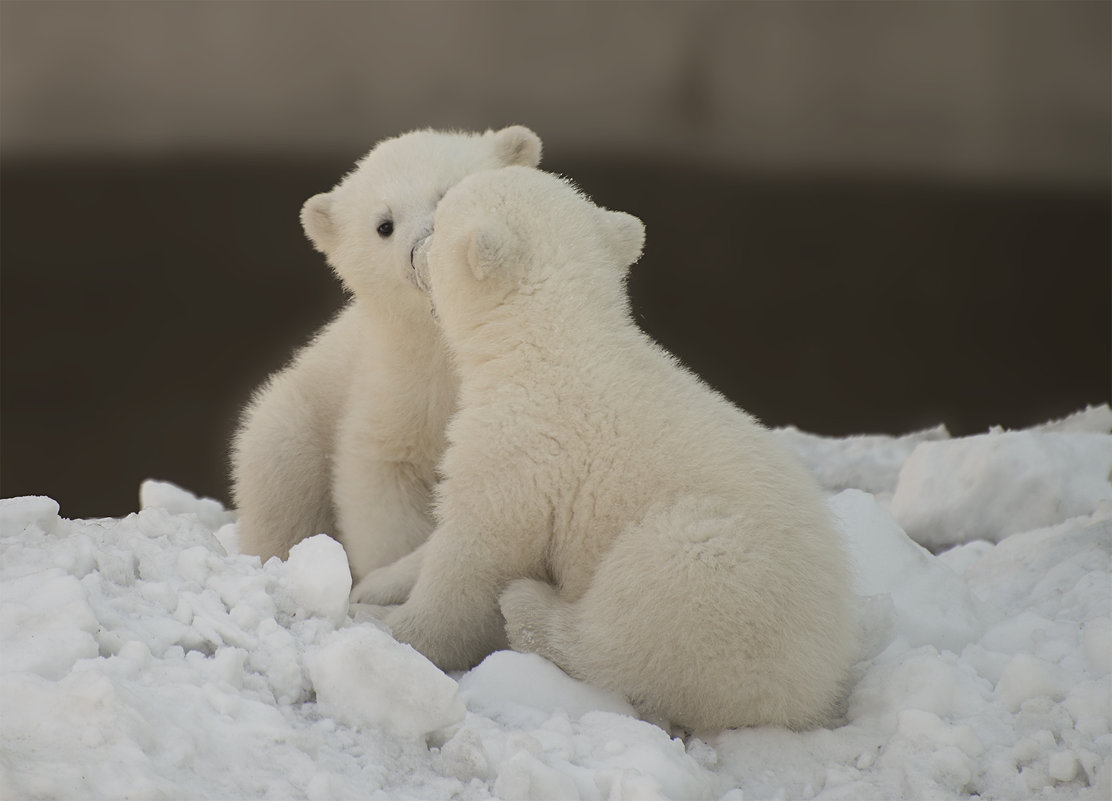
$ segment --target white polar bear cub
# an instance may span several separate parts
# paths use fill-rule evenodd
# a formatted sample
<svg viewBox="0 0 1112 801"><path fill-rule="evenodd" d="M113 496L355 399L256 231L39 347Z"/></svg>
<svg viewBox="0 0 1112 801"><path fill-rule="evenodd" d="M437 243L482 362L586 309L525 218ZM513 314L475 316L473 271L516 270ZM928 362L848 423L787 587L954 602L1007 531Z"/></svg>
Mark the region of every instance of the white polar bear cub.
<svg viewBox="0 0 1112 801"><path fill-rule="evenodd" d="M813 479L754 420L709 388L641 332L631 318L623 279L643 244L643 225L632 216L599 208L559 178L536 170L512 166L464 178L439 204L431 244L418 255L419 282L427 286L461 378L459 411L450 423L437 504L438 527L419 552L421 564L407 601L384 616L393 631L444 669L466 668L504 644L543 655L577 678L626 695L644 716L693 729L770 725L804 728L828 722L843 690L854 648L848 560ZM368 596L399 581L412 559L368 577Z"/></svg>
<svg viewBox="0 0 1112 801"><path fill-rule="evenodd" d="M411 259L414 245L429 234L437 202L450 187L471 172L514 164L536 165L540 159L541 141L527 128L515 126L481 135L420 130L381 142L332 190L307 200L300 216L307 236L324 255L354 298L350 304L257 393L245 412L233 444L232 469L243 551L261 556L286 558L292 545L322 531L343 541L355 579L413 550L432 530L431 503L435 469L445 446L444 429L455 404L457 383L437 326L430 316L427 296L414 286Z"/></svg>

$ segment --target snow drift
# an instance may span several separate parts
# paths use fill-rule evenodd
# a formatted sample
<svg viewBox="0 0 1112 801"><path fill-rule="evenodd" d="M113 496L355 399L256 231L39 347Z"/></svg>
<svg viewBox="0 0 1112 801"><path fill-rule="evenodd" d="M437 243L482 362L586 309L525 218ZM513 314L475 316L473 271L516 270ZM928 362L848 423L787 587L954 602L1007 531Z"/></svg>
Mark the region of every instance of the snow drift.
<svg viewBox="0 0 1112 801"><path fill-rule="evenodd" d="M7 798L601 799L942 798L1108 798L1112 790L1112 439L1107 406L1033 429L951 439L943 427L902 437L821 438L789 428L778 433L825 485L855 563L862 649L842 726L799 734L773 728L693 733L679 739L635 717L626 700L575 681L538 656L499 651L467 674L447 676L346 603L351 581L340 545L322 535L300 543L285 564L237 554L234 515L167 483L144 482L140 511L121 519L67 520L49 497L0 500L0 796Z"/></svg>

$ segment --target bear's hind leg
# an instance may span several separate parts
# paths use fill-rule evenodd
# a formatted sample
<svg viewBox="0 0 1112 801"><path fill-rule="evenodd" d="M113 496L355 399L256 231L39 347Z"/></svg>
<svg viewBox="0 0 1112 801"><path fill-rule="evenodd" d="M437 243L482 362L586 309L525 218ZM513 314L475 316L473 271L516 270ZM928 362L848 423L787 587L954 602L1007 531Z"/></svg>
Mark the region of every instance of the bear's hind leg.
<svg viewBox="0 0 1112 801"><path fill-rule="evenodd" d="M499 591L508 581L524 572L523 564L531 563L531 554L517 555L504 553L498 539L472 533L474 529L466 525L443 524L428 540L420 552L420 567L416 582L404 603L392 609L384 621L391 629L396 639L410 644L444 671L470 669L493 651L507 648L504 620L498 605Z"/></svg>
<svg viewBox="0 0 1112 801"><path fill-rule="evenodd" d="M575 671L566 648L571 641L571 606L559 598L557 591L550 583L532 579L519 579L510 583L500 596L499 603L506 622L506 635L512 648L520 652L535 653L556 664L571 676Z"/></svg>
<svg viewBox="0 0 1112 801"><path fill-rule="evenodd" d="M332 474L328 450L331 437L329 411L314 394L303 392L303 376L293 367L273 378L258 394L246 411L235 438L231 457L234 500L239 513L240 548L243 553L257 555L265 562L274 555L285 560L291 548L303 539L319 533L337 536L332 500Z"/></svg>

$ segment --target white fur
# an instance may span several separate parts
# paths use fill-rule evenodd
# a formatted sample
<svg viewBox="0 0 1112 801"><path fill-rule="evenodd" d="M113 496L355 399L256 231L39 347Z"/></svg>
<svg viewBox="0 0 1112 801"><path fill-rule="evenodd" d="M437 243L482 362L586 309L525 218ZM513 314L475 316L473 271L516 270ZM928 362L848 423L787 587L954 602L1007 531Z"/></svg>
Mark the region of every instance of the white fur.
<svg viewBox="0 0 1112 801"><path fill-rule="evenodd" d="M428 300L414 285L410 252L431 230L433 213L443 193L469 173L510 164L536 165L540 157L540 141L530 130L517 126L483 134L418 131L379 143L332 191L309 198L302 210L302 225L316 248L323 253L354 298L350 304L257 393L245 411L232 448L234 496L240 515L241 544L245 552L283 558L300 539L325 531L343 541L355 579L406 554L423 541L433 527L430 507L436 467L445 446L444 426L455 405L457 384L438 329L430 317ZM389 220L394 230L385 237L376 229Z"/></svg>
<svg viewBox="0 0 1112 801"><path fill-rule="evenodd" d="M449 192L438 208L425 277L461 376L460 409L451 424L438 495L436 531L409 564L370 576L368 597L380 579L394 603L407 576L414 582L407 601L385 616L396 636L411 643L444 669L466 668L508 642L516 649L541 653L575 677L625 694L646 717L694 729L767 724L803 728L828 721L841 693L853 652L848 561L814 482L759 424L702 383L638 330L628 311L623 275L642 247L643 229L636 217L597 208L562 180L536 170L511 167L470 176Z"/></svg>

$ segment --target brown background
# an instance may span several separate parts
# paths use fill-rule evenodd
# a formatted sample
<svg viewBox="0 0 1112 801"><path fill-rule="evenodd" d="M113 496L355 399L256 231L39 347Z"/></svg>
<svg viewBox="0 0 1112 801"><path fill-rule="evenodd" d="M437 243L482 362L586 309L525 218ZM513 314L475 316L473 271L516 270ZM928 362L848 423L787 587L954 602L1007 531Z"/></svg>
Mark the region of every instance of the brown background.
<svg viewBox="0 0 1112 801"><path fill-rule="evenodd" d="M1110 192L1112 17L1108 3L223 3L0 3L0 495L50 494L68 516L119 515L135 509L138 482L156 476L226 500L226 442L248 393L341 304L339 287L297 228L297 209L308 195L328 189L375 140L418 126L484 128L522 122L542 135L546 168L572 176L597 202L639 215L648 225L647 251L631 282L635 309L644 328L730 397L772 425L794 424L819 433L900 432L943 421L957 434L1030 424L1109 399L1112 368L1112 196Z"/></svg>

